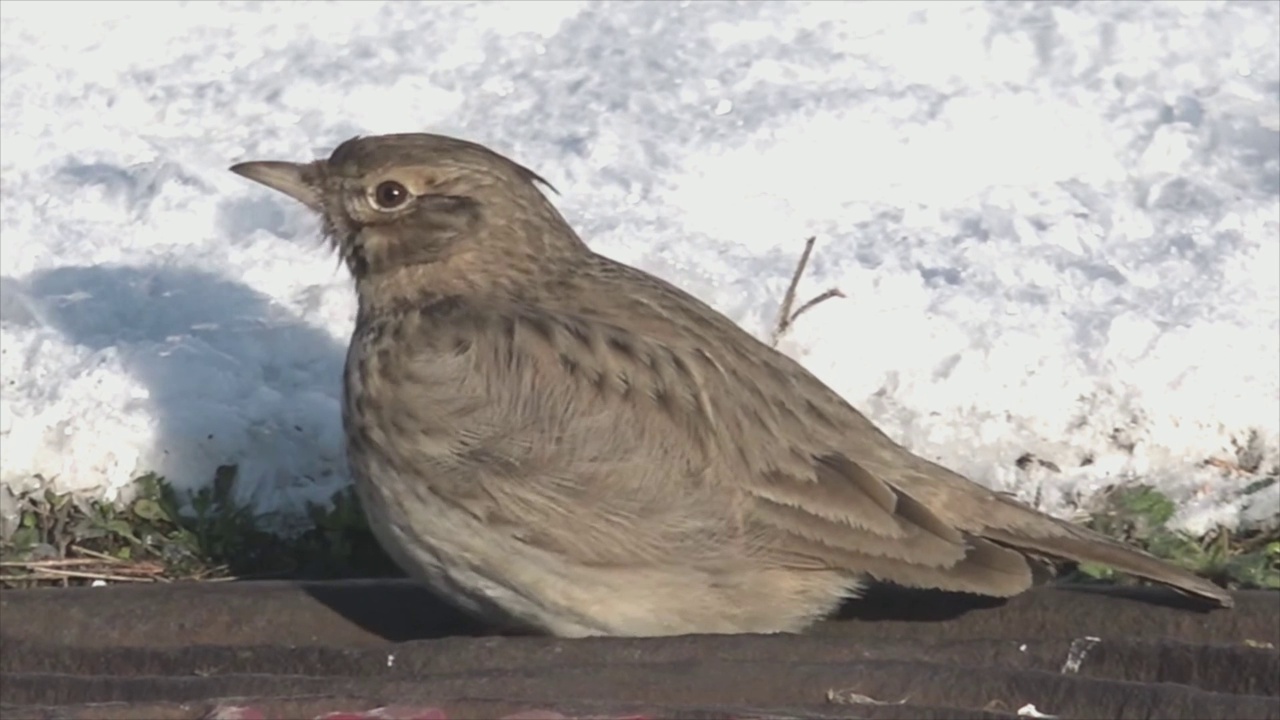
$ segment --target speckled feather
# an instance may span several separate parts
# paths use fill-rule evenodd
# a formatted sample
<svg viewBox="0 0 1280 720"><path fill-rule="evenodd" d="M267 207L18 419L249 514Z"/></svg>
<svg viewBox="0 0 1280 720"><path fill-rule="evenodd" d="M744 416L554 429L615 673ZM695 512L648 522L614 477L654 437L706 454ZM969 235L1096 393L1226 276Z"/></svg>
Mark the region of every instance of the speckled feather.
<svg viewBox="0 0 1280 720"><path fill-rule="evenodd" d="M245 163L236 171L292 195L325 216L325 228L355 278L360 310L346 365L344 411L351 468L372 526L386 549L405 569L472 610L516 626L566 635L631 635L798 630L857 592L865 576L910 585L1010 597L1031 586L1027 554L1100 562L1230 605L1227 592L1135 549L1036 511L906 451L795 361L760 342L718 312L667 282L592 252L542 194L536 174L480 145L430 134L353 138L324 160L306 165ZM380 210L377 196L389 181L408 191L405 204Z"/></svg>

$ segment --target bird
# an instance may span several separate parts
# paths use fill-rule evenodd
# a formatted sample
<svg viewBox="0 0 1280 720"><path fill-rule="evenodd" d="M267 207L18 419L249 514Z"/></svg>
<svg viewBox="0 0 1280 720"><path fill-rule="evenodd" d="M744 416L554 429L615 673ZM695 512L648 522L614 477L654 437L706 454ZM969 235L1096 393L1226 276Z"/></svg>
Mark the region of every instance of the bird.
<svg viewBox="0 0 1280 720"><path fill-rule="evenodd" d="M566 637L800 632L877 583L1006 598L1030 589L1038 562L1057 560L1095 563L1166 585L1214 606L1232 606L1227 590L1134 547L1042 512L909 451L788 355L765 343L695 296L652 274L592 251L550 200L551 185L525 166L479 143L438 134L408 133L351 138L317 161L243 161L229 170L291 197L319 215L323 233L353 279L358 307L342 378L342 414L348 467L371 530L388 555L409 575L464 610L505 629ZM863 338L870 347L892 338Z"/></svg>

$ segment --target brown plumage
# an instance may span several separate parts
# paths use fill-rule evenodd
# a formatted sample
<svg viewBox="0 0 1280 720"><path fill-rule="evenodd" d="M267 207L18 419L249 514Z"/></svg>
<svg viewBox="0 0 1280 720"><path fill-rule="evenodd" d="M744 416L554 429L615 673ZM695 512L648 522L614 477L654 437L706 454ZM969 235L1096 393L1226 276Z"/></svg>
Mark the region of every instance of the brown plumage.
<svg viewBox="0 0 1280 720"><path fill-rule="evenodd" d="M708 305L652 275L591 252L537 187L538 175L479 145L441 136L411 134L351 139L326 159L307 164L252 162L232 170L291 196L320 213L327 233L354 277L360 306L345 371L344 417L351 470L372 527L386 550L405 570L468 609L515 625L567 636L793 631L830 612L868 577L910 586L1011 597L1032 585L1027 555L1099 562L1230 606L1225 590L1139 551L1016 502L907 451L792 359L758 341Z"/></svg>

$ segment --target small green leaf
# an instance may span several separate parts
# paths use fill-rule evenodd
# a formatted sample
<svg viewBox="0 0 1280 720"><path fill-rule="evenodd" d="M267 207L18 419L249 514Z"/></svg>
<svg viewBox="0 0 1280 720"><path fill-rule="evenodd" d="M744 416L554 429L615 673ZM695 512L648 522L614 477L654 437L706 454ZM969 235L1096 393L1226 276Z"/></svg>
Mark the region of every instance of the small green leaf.
<svg viewBox="0 0 1280 720"><path fill-rule="evenodd" d="M1152 525L1157 527L1162 526L1171 519L1176 511L1176 507L1173 502L1160 492L1149 486L1138 486L1128 493L1124 503L1131 512L1144 516Z"/></svg>
<svg viewBox="0 0 1280 720"><path fill-rule="evenodd" d="M36 545L39 541L39 533L34 527L24 526L16 530L12 536L11 541L12 545L21 552L26 552Z"/></svg>
<svg viewBox="0 0 1280 720"><path fill-rule="evenodd" d="M133 530L131 526L127 521L120 519L112 519L105 524L105 528L110 532L115 534L123 538L134 539Z"/></svg>
<svg viewBox="0 0 1280 720"><path fill-rule="evenodd" d="M164 510L158 502L149 498L140 498L133 503L132 508L132 512L140 518L151 521L160 521L169 519Z"/></svg>
<svg viewBox="0 0 1280 720"><path fill-rule="evenodd" d="M72 527L71 532L72 536L81 541L104 538L109 534L108 530L102 526L92 525L86 522L81 522Z"/></svg>

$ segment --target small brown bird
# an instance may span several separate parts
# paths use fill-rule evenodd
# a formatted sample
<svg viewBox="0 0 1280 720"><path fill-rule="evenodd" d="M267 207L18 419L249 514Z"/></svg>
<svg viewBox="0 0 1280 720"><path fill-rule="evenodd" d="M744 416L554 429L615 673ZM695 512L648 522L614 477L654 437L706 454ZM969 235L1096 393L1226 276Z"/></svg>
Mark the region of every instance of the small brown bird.
<svg viewBox="0 0 1280 720"><path fill-rule="evenodd" d="M325 232L355 278L359 310L345 368L344 417L350 466L372 530L400 567L467 609L513 626L567 636L796 631L828 613L871 578L914 587L1011 597L1033 584L1028 555L1101 563L1230 606L1231 595L1209 582L1089 530L1050 517L909 452L792 359L759 341L717 311L665 281L590 251L543 194L537 174L481 145L433 134L408 134L349 139L324 160L308 163L248 162L230 169L288 195L321 214Z"/></svg>

